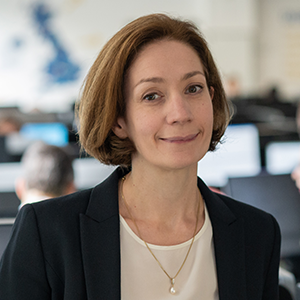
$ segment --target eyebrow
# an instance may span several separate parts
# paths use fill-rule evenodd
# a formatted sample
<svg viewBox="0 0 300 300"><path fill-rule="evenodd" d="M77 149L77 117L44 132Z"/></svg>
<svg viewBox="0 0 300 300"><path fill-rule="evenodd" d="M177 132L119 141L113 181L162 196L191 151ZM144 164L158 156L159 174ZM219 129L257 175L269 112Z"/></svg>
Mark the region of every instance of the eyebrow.
<svg viewBox="0 0 300 300"><path fill-rule="evenodd" d="M145 78L140 80L135 86L135 87L143 83L150 82L156 83L160 83L164 81L164 79L159 77L153 77L149 78Z"/></svg>
<svg viewBox="0 0 300 300"><path fill-rule="evenodd" d="M152 77L148 78L144 78L139 81L135 86L135 87L143 83L151 82L156 83L160 83L166 81L163 78L159 77ZM197 75L201 75L205 77L204 73L200 71L193 71L186 74L182 77L182 80L186 80L193 77Z"/></svg>
<svg viewBox="0 0 300 300"><path fill-rule="evenodd" d="M182 79L185 80L186 80L197 75L201 75L205 77L204 73L200 71L192 71L194 72L190 72L184 75Z"/></svg>

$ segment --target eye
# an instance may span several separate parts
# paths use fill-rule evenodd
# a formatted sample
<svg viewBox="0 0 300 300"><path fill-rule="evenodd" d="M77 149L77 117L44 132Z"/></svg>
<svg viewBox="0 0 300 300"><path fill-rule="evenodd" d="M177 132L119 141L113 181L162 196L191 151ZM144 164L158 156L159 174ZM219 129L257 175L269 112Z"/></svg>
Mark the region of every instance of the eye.
<svg viewBox="0 0 300 300"><path fill-rule="evenodd" d="M203 88L199 85L192 85L188 87L186 91L187 94L194 94L201 91L202 89Z"/></svg>
<svg viewBox="0 0 300 300"><path fill-rule="evenodd" d="M152 94L148 94L143 97L144 100L151 101L156 100L159 96L159 95L155 93L150 93Z"/></svg>

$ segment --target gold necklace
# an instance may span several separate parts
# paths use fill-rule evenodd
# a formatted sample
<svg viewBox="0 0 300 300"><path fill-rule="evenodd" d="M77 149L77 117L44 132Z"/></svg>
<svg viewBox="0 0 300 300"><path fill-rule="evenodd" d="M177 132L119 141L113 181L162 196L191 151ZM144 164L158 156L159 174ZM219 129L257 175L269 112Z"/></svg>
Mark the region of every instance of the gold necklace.
<svg viewBox="0 0 300 300"><path fill-rule="evenodd" d="M177 291L175 288L175 280L178 275L182 269L187 259L195 239L197 229L198 225L198 220L200 208L200 199L199 199L197 211L196 222L192 240L186 255L183 262L174 277L171 277L163 267L159 261L150 248L148 244L142 237L136 222L131 213L128 205L123 194L123 185L126 178L125 175L122 179L121 194L121 196L124 202L129 215L133 222L141 239L160 267L170 280L171 284L169 291L172 295L175 295Z"/></svg>

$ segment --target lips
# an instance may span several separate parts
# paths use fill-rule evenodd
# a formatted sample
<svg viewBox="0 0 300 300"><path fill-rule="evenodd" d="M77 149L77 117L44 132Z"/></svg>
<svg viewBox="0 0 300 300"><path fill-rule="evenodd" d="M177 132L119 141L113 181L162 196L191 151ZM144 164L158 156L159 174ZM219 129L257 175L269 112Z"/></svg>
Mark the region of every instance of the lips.
<svg viewBox="0 0 300 300"><path fill-rule="evenodd" d="M176 136L168 138L161 138L161 140L166 141L164 142L175 143L184 143L189 142L195 140L199 133L195 134L191 134L186 136Z"/></svg>

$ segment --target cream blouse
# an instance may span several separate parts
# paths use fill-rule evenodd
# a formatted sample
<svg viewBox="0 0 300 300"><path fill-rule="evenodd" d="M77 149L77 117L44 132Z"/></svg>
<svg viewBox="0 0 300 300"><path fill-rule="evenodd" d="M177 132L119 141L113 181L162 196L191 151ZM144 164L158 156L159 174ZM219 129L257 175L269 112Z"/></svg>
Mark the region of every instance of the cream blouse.
<svg viewBox="0 0 300 300"><path fill-rule="evenodd" d="M179 274L176 278L175 283L176 294L172 295L169 291L171 285L170 280L162 270L149 251L142 240L133 232L124 219L120 215L121 257L121 300L161 300L176 299L193 300L197 299L214 300L219 300L218 293L217 280L211 222L205 206L205 222L201 229L197 234L188 258ZM185 257L192 240L188 241L174 246L160 246L148 244L156 257L170 276L174 276L180 267Z"/></svg>

